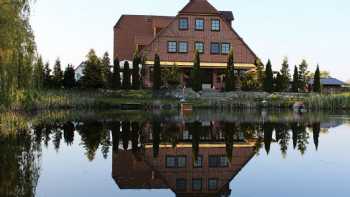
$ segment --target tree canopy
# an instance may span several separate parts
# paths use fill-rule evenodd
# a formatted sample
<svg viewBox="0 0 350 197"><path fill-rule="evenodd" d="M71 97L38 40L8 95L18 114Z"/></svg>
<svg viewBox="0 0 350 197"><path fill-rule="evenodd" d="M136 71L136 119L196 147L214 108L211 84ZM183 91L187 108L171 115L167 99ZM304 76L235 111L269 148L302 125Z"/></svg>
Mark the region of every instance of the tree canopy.
<svg viewBox="0 0 350 197"><path fill-rule="evenodd" d="M279 91L288 91L289 87L289 85L291 78L290 71L289 67L288 58L284 58L282 65L282 67L280 73L281 77L280 75L279 87Z"/></svg>
<svg viewBox="0 0 350 197"><path fill-rule="evenodd" d="M235 87L234 63L234 53L233 49L231 49L229 54L228 57L226 72L225 83L225 91L234 91Z"/></svg>
<svg viewBox="0 0 350 197"><path fill-rule="evenodd" d="M299 72L297 66L295 66L294 71L293 78L292 87L292 91L295 92L299 92Z"/></svg>
<svg viewBox="0 0 350 197"><path fill-rule="evenodd" d="M68 65L64 72L64 74L63 85L65 89L71 89L75 87L76 85L75 75L75 71L72 65Z"/></svg>
<svg viewBox="0 0 350 197"><path fill-rule="evenodd" d="M81 84L83 88L90 89L94 89L101 88L105 85L104 84L101 67L101 62L100 60L93 49L91 49L88 54L87 57L86 66L84 70L83 71L83 75L84 75L81 79Z"/></svg>
<svg viewBox="0 0 350 197"><path fill-rule="evenodd" d="M160 59L159 55L157 54L155 54L154 63L153 81L153 90L160 90L162 81L161 76Z"/></svg>
<svg viewBox="0 0 350 197"><path fill-rule="evenodd" d="M261 89L263 84L264 78L264 65L261 61L260 59L256 59L255 61L256 71L256 78L258 85L258 89Z"/></svg>
<svg viewBox="0 0 350 197"><path fill-rule="evenodd" d="M31 0L1 0L0 3L0 54L0 104L8 104L14 101L15 95L17 91L31 91L32 81L33 64L36 58L36 49L34 35L29 22L30 20L30 14Z"/></svg>
<svg viewBox="0 0 350 197"><path fill-rule="evenodd" d="M111 71L111 65L110 67L111 62L108 52L105 52L101 60L101 72L102 78L104 85L105 89L106 88L109 86L109 82L111 79L112 72Z"/></svg>
<svg viewBox="0 0 350 197"><path fill-rule="evenodd" d="M306 60L302 60L301 64L299 66L299 90L304 91L306 87L307 83L308 85L309 78L308 63L307 64Z"/></svg>
<svg viewBox="0 0 350 197"><path fill-rule="evenodd" d="M269 92L273 92L274 88L273 83L274 82L273 75L272 67L271 62L269 59L266 66L266 68L264 80L263 87L264 91Z"/></svg>
<svg viewBox="0 0 350 197"><path fill-rule="evenodd" d="M61 68L61 62L59 58L58 58L55 63L53 70L53 84L55 88L61 88L63 84L62 85L63 79L63 72Z"/></svg>
<svg viewBox="0 0 350 197"><path fill-rule="evenodd" d="M321 93L321 87L320 72L319 65L317 65L317 68L314 75L313 91L319 93Z"/></svg>
<svg viewBox="0 0 350 197"><path fill-rule="evenodd" d="M111 81L110 87L114 90L119 90L121 87L120 69L120 63L118 58L117 57L114 61L113 70Z"/></svg>
<svg viewBox="0 0 350 197"><path fill-rule="evenodd" d="M134 54L133 61L132 78L132 89L139 90L141 86L141 79L139 66L141 63L141 57L139 52L137 49Z"/></svg>
<svg viewBox="0 0 350 197"><path fill-rule="evenodd" d="M34 64L33 81L33 85L35 89L40 90L43 88L44 84L44 80L45 76L44 67L43 61L41 55L37 60L35 64Z"/></svg>
<svg viewBox="0 0 350 197"><path fill-rule="evenodd" d="M202 82L201 73L200 60L200 56L198 51L196 50L194 59L193 63L193 67L191 73L191 81L192 89L197 92L201 90L202 90Z"/></svg>
<svg viewBox="0 0 350 197"><path fill-rule="evenodd" d="M129 63L130 62L126 61L124 63L123 73L122 88L126 90L129 90L131 88L130 73Z"/></svg>

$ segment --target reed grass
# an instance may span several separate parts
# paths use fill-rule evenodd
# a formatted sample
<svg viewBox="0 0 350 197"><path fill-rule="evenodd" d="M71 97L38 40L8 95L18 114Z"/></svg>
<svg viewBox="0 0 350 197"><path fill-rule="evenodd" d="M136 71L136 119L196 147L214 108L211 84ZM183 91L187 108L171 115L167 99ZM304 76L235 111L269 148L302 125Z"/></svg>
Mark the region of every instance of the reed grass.
<svg viewBox="0 0 350 197"><path fill-rule="evenodd" d="M11 135L15 135L19 132L17 131L29 131L30 127L28 119L28 117L22 114L15 112L6 112L0 114L0 135L4 135L7 136Z"/></svg>
<svg viewBox="0 0 350 197"><path fill-rule="evenodd" d="M350 93L345 93L341 94L323 95L313 95L304 99L305 104L308 109L317 110L329 110L333 111L338 110L350 110Z"/></svg>
<svg viewBox="0 0 350 197"><path fill-rule="evenodd" d="M18 92L15 98L10 106L6 108L4 106L3 110L12 111L28 111L39 110L72 109L101 109L112 108L115 106L122 104L137 103L141 103L149 101L152 97L151 91L142 90L118 91L104 91L100 90L92 91L70 90L49 90L37 92L33 91L29 92Z"/></svg>

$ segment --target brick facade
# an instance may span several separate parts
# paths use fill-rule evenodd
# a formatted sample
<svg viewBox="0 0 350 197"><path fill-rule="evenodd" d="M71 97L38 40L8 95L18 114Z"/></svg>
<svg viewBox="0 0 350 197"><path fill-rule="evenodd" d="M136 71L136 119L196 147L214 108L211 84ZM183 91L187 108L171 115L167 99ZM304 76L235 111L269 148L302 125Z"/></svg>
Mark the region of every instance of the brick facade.
<svg viewBox="0 0 350 197"><path fill-rule="evenodd" d="M156 53L160 56L161 66L167 66L176 64L181 69L181 81L182 85L188 86L188 73L185 69L191 69L195 51L195 43L200 42L204 44L204 53L200 55L202 68L211 70L204 77L206 80L205 85L218 90L223 89L223 72L226 68L227 57L226 53L213 54L211 48L211 43L218 43L220 51L223 43L229 44L234 51L235 70L248 70L256 68L254 64L257 58L255 54L232 27L233 15L231 11L218 11L206 0L190 0L188 4L175 17L167 16L151 16L129 15L123 15L114 28L114 58L118 57L121 60L132 60L132 54L139 49L145 58L143 85L146 87L152 87L152 82L151 77L154 57ZM195 23L196 19L200 19L204 20L204 29L199 31L195 29ZM173 41L177 43L176 52L168 52L168 41ZM187 42L187 52L184 53L179 51L179 42ZM220 21L220 28L217 32L212 30L212 20ZM180 19L187 19L188 28L184 29L180 29Z"/></svg>

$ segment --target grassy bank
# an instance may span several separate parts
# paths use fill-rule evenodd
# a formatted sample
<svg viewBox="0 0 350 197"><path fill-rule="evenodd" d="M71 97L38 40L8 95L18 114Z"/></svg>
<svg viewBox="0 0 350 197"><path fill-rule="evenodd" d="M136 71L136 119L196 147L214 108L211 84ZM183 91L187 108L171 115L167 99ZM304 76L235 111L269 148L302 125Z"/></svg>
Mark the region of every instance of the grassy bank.
<svg viewBox="0 0 350 197"><path fill-rule="evenodd" d="M341 94L323 95L312 95L304 99L305 104L309 109L318 110L329 110L333 111L338 110L350 110L350 93L345 93Z"/></svg>
<svg viewBox="0 0 350 197"><path fill-rule="evenodd" d="M108 91L98 90L94 91L60 90L52 90L50 91L45 91L29 94L20 94L15 102L9 107L7 111L20 111L49 110L71 109L80 110L87 110L92 109L96 110L113 109L123 109L126 105L126 109L131 106L141 110L159 109L163 106L174 109L178 107L180 102L179 93L169 92L155 96L151 90ZM189 91L186 94L187 101L193 104L194 108L203 109L227 109L231 110L242 109L259 109L263 108L274 109L292 109L294 103L299 102L303 102L308 110L325 110L329 111L344 110L350 110L350 93L330 95L308 94L284 93L276 93L272 94L261 92L230 92L226 93L212 92L202 92L199 94Z"/></svg>
<svg viewBox="0 0 350 197"><path fill-rule="evenodd" d="M136 104L142 108L145 108L154 103L161 104L176 104L178 100L172 99L152 99L152 91L147 90L111 91L105 91L101 90L91 91L65 90L50 90L48 91L43 91L34 93L30 96L24 96L22 99L18 99L18 102L14 102L8 109L8 111L16 111L24 110L26 111L41 110L70 109L82 110L91 109L108 109L119 108L123 105L129 105Z"/></svg>
<svg viewBox="0 0 350 197"><path fill-rule="evenodd" d="M343 110L350 110L350 93L337 94L331 95L325 95L304 93L276 93L270 94L262 92L233 92L229 93L217 93L209 95L204 94L198 99L192 99L195 107L202 108L227 109L259 109L263 108L270 109L293 109L293 105L297 102L301 102L305 104L305 107L309 110L317 111L318 110L332 111Z"/></svg>
<svg viewBox="0 0 350 197"><path fill-rule="evenodd" d="M289 110L240 110L236 111L224 110L206 110L198 109L189 114L183 116L180 112L172 110L170 111L159 111L158 113L142 111L103 110L50 110L38 111L34 113L20 112L8 112L0 113L0 135L14 135L21 131L31 131L31 128L40 127L44 125L61 125L67 122L81 122L98 121L106 123L116 121L149 122L151 122L155 120L163 122L170 122L178 124L185 122L196 122L194 121L209 122L213 121L222 122L234 122L238 124L251 123L260 123L264 122L281 123L306 122L330 122L339 121L336 117L347 115L347 113L333 112L310 112L303 114L296 114ZM343 119L343 121L349 121L348 116L345 117L348 119Z"/></svg>

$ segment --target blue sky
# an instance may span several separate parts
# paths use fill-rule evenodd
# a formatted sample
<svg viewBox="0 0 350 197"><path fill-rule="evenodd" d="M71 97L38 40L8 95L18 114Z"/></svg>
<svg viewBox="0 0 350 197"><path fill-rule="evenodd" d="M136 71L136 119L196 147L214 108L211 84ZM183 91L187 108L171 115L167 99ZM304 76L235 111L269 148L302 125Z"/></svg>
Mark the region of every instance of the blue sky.
<svg viewBox="0 0 350 197"><path fill-rule="evenodd" d="M322 70L330 71L333 76L345 80L350 80L350 62L347 57L350 56L350 0L296 0L292 1L272 0L208 0L219 10L232 10L235 16L234 27L240 35L264 62L270 57L275 69L279 69L282 59L287 55L291 66L300 63L303 58L309 62L310 69L314 70L316 63L320 64ZM37 0L33 7L32 18L32 24L36 38L39 53L52 64L56 58L60 57L64 66L69 63L77 65L84 59L89 49L94 48L100 56L107 50L112 56L113 48L113 26L122 14L175 15L190 0L76 0Z"/></svg>

